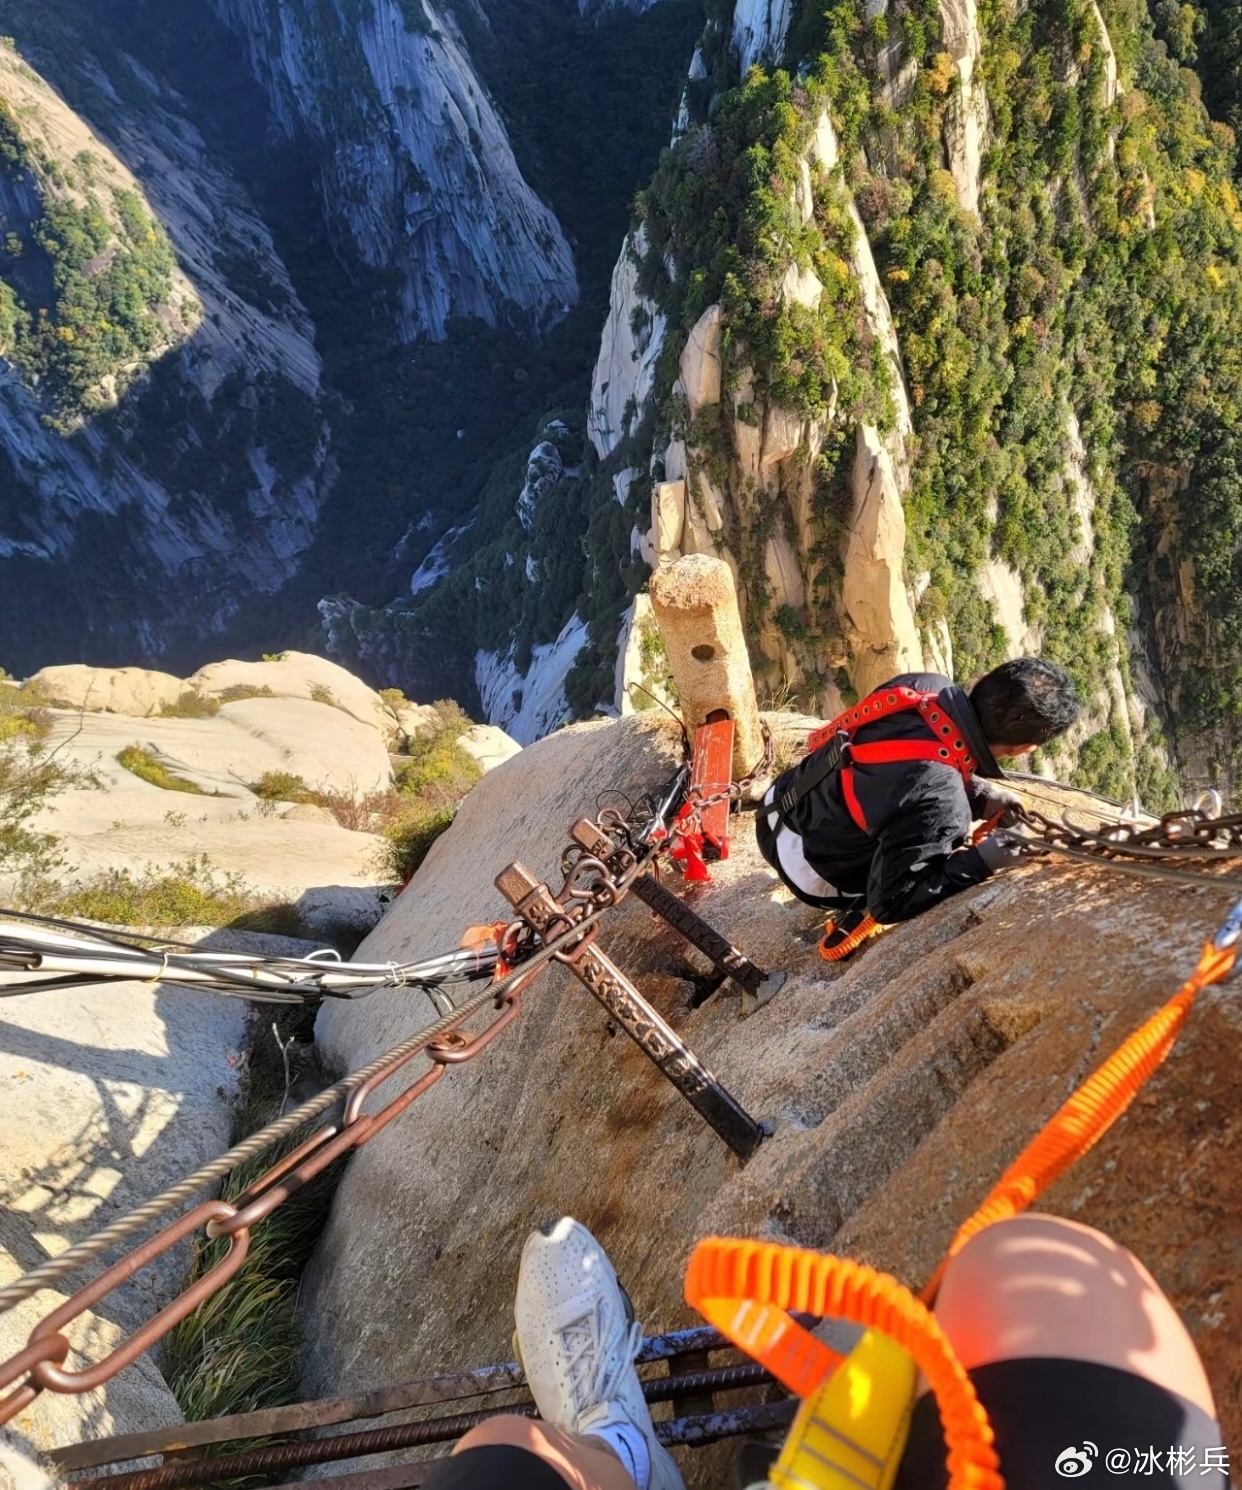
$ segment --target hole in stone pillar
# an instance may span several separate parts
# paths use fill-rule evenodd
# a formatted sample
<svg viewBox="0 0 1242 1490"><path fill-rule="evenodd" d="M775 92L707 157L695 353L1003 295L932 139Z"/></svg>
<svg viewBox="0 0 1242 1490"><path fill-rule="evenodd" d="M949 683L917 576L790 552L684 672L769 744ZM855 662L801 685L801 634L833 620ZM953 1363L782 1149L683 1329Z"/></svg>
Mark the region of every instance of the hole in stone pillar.
<svg viewBox="0 0 1242 1490"><path fill-rule="evenodd" d="M721 708L711 711L706 717L706 723L716 723L726 721L731 717L729 713L726 709Z"/></svg>
<svg viewBox="0 0 1242 1490"><path fill-rule="evenodd" d="M701 662L706 662L712 660L716 654L715 648L708 644L700 644L692 648L691 655L697 660Z"/></svg>

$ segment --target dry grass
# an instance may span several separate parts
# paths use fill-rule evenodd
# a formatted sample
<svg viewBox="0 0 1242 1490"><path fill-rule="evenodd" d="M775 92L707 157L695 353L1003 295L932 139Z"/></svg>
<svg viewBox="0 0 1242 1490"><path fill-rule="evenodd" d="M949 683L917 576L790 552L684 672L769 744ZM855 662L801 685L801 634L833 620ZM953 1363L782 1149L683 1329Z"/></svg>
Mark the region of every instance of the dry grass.
<svg viewBox="0 0 1242 1490"><path fill-rule="evenodd" d="M164 1374L188 1421L285 1405L298 1399L301 1344L296 1308L301 1275L323 1227L343 1165L335 1166L288 1200L253 1230L249 1253L239 1273L173 1331L165 1347ZM252 1048L247 1076L248 1092L234 1125L234 1142L248 1136L280 1114L286 1098L286 1070L281 1049L291 1040L309 1042L313 1034L313 1011L290 1009L277 1015L275 1033L266 1029ZM233 1173L221 1188L222 1199L233 1199L307 1135L297 1133ZM226 1242L196 1243L190 1281L200 1276L222 1257Z"/></svg>

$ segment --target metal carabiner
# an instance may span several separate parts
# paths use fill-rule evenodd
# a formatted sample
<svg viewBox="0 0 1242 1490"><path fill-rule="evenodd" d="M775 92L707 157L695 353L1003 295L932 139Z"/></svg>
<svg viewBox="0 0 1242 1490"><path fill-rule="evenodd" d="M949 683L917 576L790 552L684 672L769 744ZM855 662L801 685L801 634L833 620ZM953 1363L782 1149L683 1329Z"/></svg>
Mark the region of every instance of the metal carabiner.
<svg viewBox="0 0 1242 1490"><path fill-rule="evenodd" d="M1234 906L1213 940L1213 947L1220 952L1237 946L1242 939L1242 898ZM1239 963L1235 963L1234 972L1229 975L1234 976L1239 968Z"/></svg>

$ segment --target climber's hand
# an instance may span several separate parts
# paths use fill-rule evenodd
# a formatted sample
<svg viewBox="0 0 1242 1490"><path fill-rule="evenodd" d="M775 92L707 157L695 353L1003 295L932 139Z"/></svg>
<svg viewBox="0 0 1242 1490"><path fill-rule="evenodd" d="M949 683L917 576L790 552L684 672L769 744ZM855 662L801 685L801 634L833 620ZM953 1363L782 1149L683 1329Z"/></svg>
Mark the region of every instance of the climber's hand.
<svg viewBox="0 0 1242 1490"><path fill-rule="evenodd" d="M1016 819L1016 815L1024 806L1020 795L987 779L975 778L971 785L971 806L977 820L988 822L1004 817L1005 825Z"/></svg>
<svg viewBox="0 0 1242 1490"><path fill-rule="evenodd" d="M1012 829L1001 829L990 834L981 840L977 846L979 852L990 873L1015 867L1030 857L1035 846L1034 841L1025 835Z"/></svg>

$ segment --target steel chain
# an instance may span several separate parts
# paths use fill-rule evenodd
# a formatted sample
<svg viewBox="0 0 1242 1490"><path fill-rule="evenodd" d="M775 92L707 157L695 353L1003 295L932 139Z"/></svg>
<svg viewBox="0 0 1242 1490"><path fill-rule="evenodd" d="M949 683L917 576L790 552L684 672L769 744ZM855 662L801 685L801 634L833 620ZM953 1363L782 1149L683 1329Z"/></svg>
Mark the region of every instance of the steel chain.
<svg viewBox="0 0 1242 1490"><path fill-rule="evenodd" d="M1034 860L1050 853L1073 862L1086 863L1133 875L1207 888L1236 891L1239 879L1205 873L1207 863L1242 859L1242 813L1220 816L1198 805L1166 814L1151 827L1119 817L1117 821L1090 827L1075 822L1067 808L1059 821L1025 805L1015 811L1016 824L1034 835L1025 841L1025 854ZM1169 866L1180 862L1204 867L1180 869Z"/></svg>
<svg viewBox="0 0 1242 1490"><path fill-rule="evenodd" d="M1235 858L1242 854L1242 814L1214 817L1199 808L1182 809L1165 814L1156 825L1148 827L1120 820L1093 828L1074 822L1068 809L1059 821L1026 806L1019 812L1022 823L1036 832L1038 849L1067 847L1109 858L1119 857L1173 859Z"/></svg>
<svg viewBox="0 0 1242 1490"><path fill-rule="evenodd" d="M521 919L508 924L499 940L502 956L519 964L484 993L254 1137L179 1186L46 1265L0 1290L0 1309L7 1308L56 1281L213 1180L217 1180L344 1098L342 1117L318 1129L231 1202L205 1201L115 1262L38 1323L21 1351L0 1365L0 1391L13 1387L0 1401L0 1425L31 1404L43 1389L69 1393L87 1392L106 1383L158 1341L233 1276L246 1259L251 1229L340 1158L364 1146L437 1083L447 1068L474 1059L521 1013L521 996L544 968L593 935L600 916L623 899L634 879L647 868L656 850L626 853L622 863L611 868L581 852L568 863L563 891L564 917L548 927L536 949L533 930ZM223 1258L106 1357L83 1371L66 1372L62 1365L72 1346L61 1330L156 1258L197 1231L230 1242ZM369 1096L422 1053L432 1062L432 1068L373 1116L361 1111ZM491 1002L497 1016L473 1039L462 1034L461 1027Z"/></svg>

